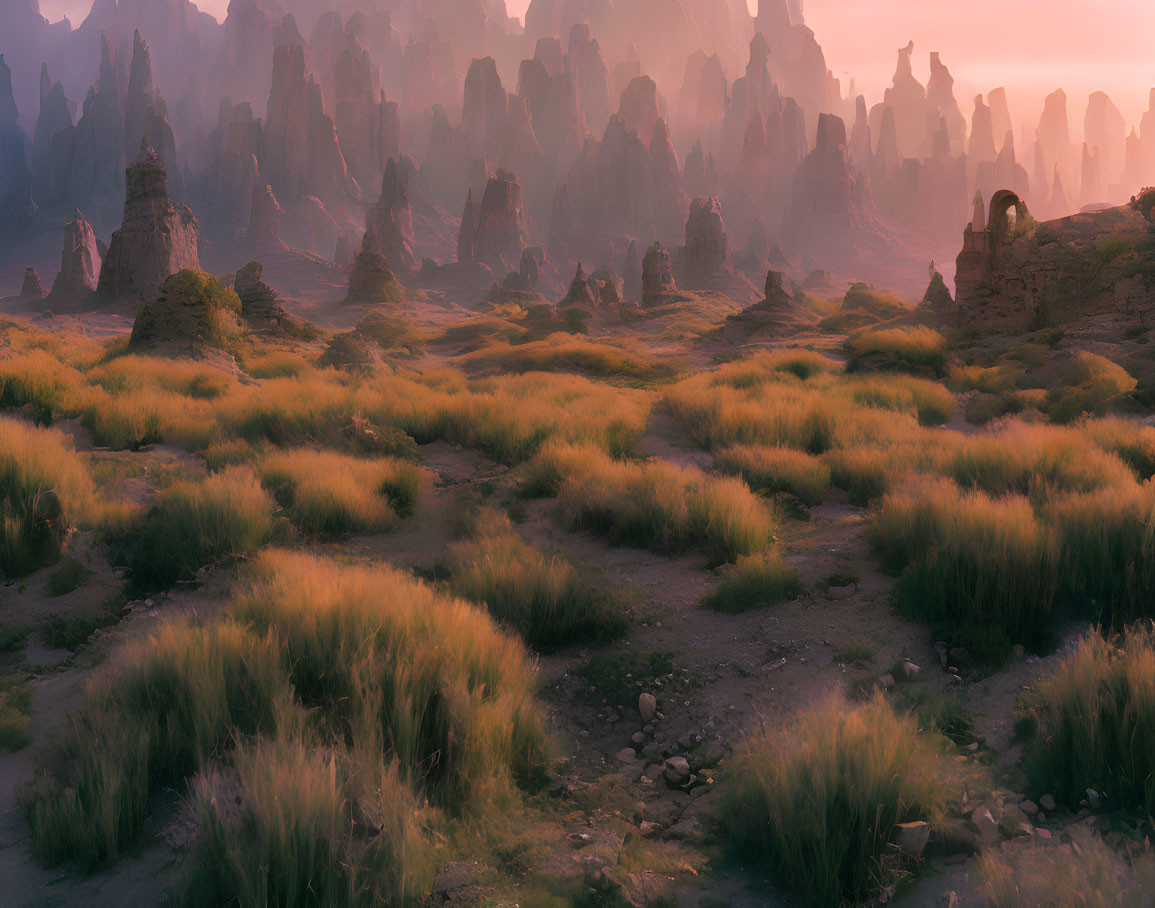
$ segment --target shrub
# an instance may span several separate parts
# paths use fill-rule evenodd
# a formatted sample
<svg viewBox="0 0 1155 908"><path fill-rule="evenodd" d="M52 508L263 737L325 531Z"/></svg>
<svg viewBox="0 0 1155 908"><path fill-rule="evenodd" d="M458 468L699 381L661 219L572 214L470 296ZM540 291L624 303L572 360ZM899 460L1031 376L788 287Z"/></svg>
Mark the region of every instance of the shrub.
<svg viewBox="0 0 1155 908"><path fill-rule="evenodd" d="M647 381L667 379L677 374L679 368L647 353L617 344L591 341L571 334L553 334L546 339L513 345L499 344L466 355L459 361L466 369L521 373L534 372L573 372L600 378L624 378Z"/></svg>
<svg viewBox="0 0 1155 908"><path fill-rule="evenodd" d="M1141 628L1112 641L1092 632L1083 638L1059 666L1040 680L1025 702L1037 730L1027 764L1028 777L1037 793L1048 792L1074 810L1090 788L1105 793L1108 802L1119 809L1141 809L1146 815L1155 810L1155 668L1155 631Z"/></svg>
<svg viewBox="0 0 1155 908"><path fill-rule="evenodd" d="M723 826L730 840L750 857L768 865L804 905L831 906L861 902L884 890L892 878L894 855L887 850L899 823L935 819L942 806L945 777L941 761L920 735L914 718L896 715L882 698L855 707L833 699L795 718L788 726L767 730L747 744L746 752L734 768L723 812Z"/></svg>
<svg viewBox="0 0 1155 908"><path fill-rule="evenodd" d="M864 368L869 360L872 367L892 368L920 373L928 373L941 378L946 374L947 361L946 357L947 343L945 338L934 329L918 326L864 331L848 339L846 345L850 356L846 371L856 371Z"/></svg>
<svg viewBox="0 0 1155 908"><path fill-rule="evenodd" d="M1138 382L1120 366L1106 358L1084 351L1061 363L1047 396L1047 413L1055 423L1068 423L1086 414L1099 414L1108 400L1122 393L1133 391Z"/></svg>
<svg viewBox="0 0 1155 908"><path fill-rule="evenodd" d="M425 471L410 462L389 458L365 460L329 451L298 449L273 453L265 458L260 468L262 480L296 524L308 533L331 536L357 532L380 532L394 528L399 516L411 516L427 475Z"/></svg>
<svg viewBox="0 0 1155 908"><path fill-rule="evenodd" d="M69 557L64 559L49 576L47 590L49 597L59 597L72 592L81 586L87 579L89 572L82 562L74 558Z"/></svg>
<svg viewBox="0 0 1155 908"><path fill-rule="evenodd" d="M43 349L34 349L0 357L0 408L28 407L37 422L45 426L58 418L77 415L98 392L85 385L82 374L74 367L62 362Z"/></svg>
<svg viewBox="0 0 1155 908"><path fill-rule="evenodd" d="M889 483L888 458L884 452L876 448L862 447L833 451L826 455L826 461L830 467L832 484L848 492L852 504L859 507L866 507L886 493Z"/></svg>
<svg viewBox="0 0 1155 908"><path fill-rule="evenodd" d="M518 631L530 646L542 651L591 640L607 640L622 634L626 626L624 598L601 587L561 557L547 555L526 544L506 517L487 511L479 519L473 538L450 546L443 563L455 593L486 606L492 617Z"/></svg>
<svg viewBox="0 0 1155 908"><path fill-rule="evenodd" d="M99 522L102 512L94 485L80 458L59 432L36 428L21 422L0 418L0 579L22 576L54 560L59 556L66 533L72 525Z"/></svg>
<svg viewBox="0 0 1155 908"><path fill-rule="evenodd" d="M1105 451L1118 457L1135 471L1142 481L1155 476L1155 428L1144 425L1135 420L1116 417L1086 420L1081 427L1084 433Z"/></svg>
<svg viewBox="0 0 1155 908"><path fill-rule="evenodd" d="M1054 632L1054 600L1060 563L1052 535L1036 517L1027 499L1017 496L992 498L981 492L962 492L950 482L923 482L887 496L870 534L887 570L901 574L893 595L896 606L907 616L929 623L936 632L958 638L980 663L1000 663L1016 643L1037 647L1051 642Z"/></svg>
<svg viewBox="0 0 1155 908"><path fill-rule="evenodd" d="M807 453L786 448L762 446L735 446L716 453L715 458L716 469L724 473L740 475L754 491L772 494L786 491L808 505L820 504L831 480L831 469L820 459Z"/></svg>
<svg viewBox="0 0 1155 908"><path fill-rule="evenodd" d="M15 752L24 748L29 742L29 729L32 706L32 688L22 676L0 676L0 750Z"/></svg>
<svg viewBox="0 0 1155 908"><path fill-rule="evenodd" d="M797 570L783 560L778 553L745 556L738 559L736 563L723 569L719 580L703 600L703 605L716 611L734 614L796 598L803 594L802 585Z"/></svg>
<svg viewBox="0 0 1155 908"><path fill-rule="evenodd" d="M244 468L231 467L198 483L180 481L158 494L155 510L135 533L135 548L131 565L132 587L142 592L164 589L177 582L193 579L200 568L219 558L250 554L272 538L274 503L251 472Z"/></svg>

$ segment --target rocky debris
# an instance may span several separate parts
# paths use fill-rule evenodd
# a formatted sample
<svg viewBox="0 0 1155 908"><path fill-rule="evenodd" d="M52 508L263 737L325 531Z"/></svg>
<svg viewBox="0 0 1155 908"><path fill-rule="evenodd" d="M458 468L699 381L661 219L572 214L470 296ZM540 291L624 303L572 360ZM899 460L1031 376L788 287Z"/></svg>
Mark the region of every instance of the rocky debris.
<svg viewBox="0 0 1155 908"><path fill-rule="evenodd" d="M638 706L639 713L643 721L648 724L653 720L657 710L657 702L655 697L649 693L643 693L639 695Z"/></svg>
<svg viewBox="0 0 1155 908"><path fill-rule="evenodd" d="M400 303L404 298L404 290L390 268L385 255L362 246L355 256L350 275L345 304L367 303L378 304L382 303L393 304Z"/></svg>
<svg viewBox="0 0 1155 908"><path fill-rule="evenodd" d="M200 270L197 240L198 224L191 210L183 204L174 205L169 198L168 175L152 148L142 141L138 161L126 170L126 196L122 226L114 233L100 273L97 292L105 300L153 298L166 278L182 270Z"/></svg>
<svg viewBox="0 0 1155 908"><path fill-rule="evenodd" d="M815 317L801 307L795 297L788 280L783 273L772 269L767 271L763 299L729 318L726 325L742 332L777 332L814 323ZM832 587L827 590L827 597L831 599L843 599L852 597L856 591L856 586L852 584L845 588Z"/></svg>
<svg viewBox="0 0 1155 908"><path fill-rule="evenodd" d="M915 860L921 859L928 843L931 831L929 826L924 820L900 824L896 828L896 843L903 854Z"/></svg>
<svg viewBox="0 0 1155 908"><path fill-rule="evenodd" d="M1039 800L1039 807L1048 813L1053 813L1056 809L1056 802L1053 796L1049 794L1043 794Z"/></svg>
<svg viewBox="0 0 1155 908"><path fill-rule="evenodd" d="M683 785L690 781L690 766L688 760L684 757L677 756L668 758L665 762L664 776L668 782L677 785Z"/></svg>
<svg viewBox="0 0 1155 908"><path fill-rule="evenodd" d="M159 289L157 297L144 303L135 319L129 345L130 349L162 347L187 352L198 352L208 348L228 350L241 334L241 301L233 290L222 285L217 278L196 270L185 269L165 279Z"/></svg>
<svg viewBox="0 0 1155 908"><path fill-rule="evenodd" d="M731 248L722 215L721 204L716 196L695 199L691 205L690 212L685 229L684 275L689 289L702 289L707 287L713 277L732 273Z"/></svg>
<svg viewBox="0 0 1155 908"><path fill-rule="evenodd" d="M971 813L970 820L985 845L990 845L997 841L999 835L998 826L989 808L985 806L979 806Z"/></svg>
<svg viewBox="0 0 1155 908"><path fill-rule="evenodd" d="M21 302L37 302L43 299L44 295L44 291L39 277L34 267L30 266L26 268L21 290L20 295Z"/></svg>
<svg viewBox="0 0 1155 908"><path fill-rule="evenodd" d="M65 226L61 258L61 268L53 284L48 300L54 304L77 302L87 297L97 289L102 268L101 258L94 232L81 213L77 210L75 219Z"/></svg>
<svg viewBox="0 0 1155 908"><path fill-rule="evenodd" d="M665 246L656 240L648 249L642 263L642 301L644 306L651 306L661 302L665 297L677 290L671 258Z"/></svg>
<svg viewBox="0 0 1155 908"><path fill-rule="evenodd" d="M934 270L929 284L922 299L922 305L935 310L950 310L954 305L954 301L940 272Z"/></svg>

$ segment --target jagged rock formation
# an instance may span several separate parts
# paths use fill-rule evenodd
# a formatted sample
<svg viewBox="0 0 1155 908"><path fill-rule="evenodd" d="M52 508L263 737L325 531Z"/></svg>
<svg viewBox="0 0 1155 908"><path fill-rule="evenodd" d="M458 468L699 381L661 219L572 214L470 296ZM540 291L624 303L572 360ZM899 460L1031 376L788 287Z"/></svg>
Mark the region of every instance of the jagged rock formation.
<svg viewBox="0 0 1155 908"><path fill-rule="evenodd" d="M42 300L44 296L44 291L39 276L34 268L30 266L26 268L21 290L20 295L21 302L36 302Z"/></svg>
<svg viewBox="0 0 1155 908"><path fill-rule="evenodd" d="M4 56L0 53L0 236L6 235L24 227L33 214L31 158L32 147L27 135L18 123L19 113L13 94L10 69L4 61Z"/></svg>
<svg viewBox="0 0 1155 908"><path fill-rule="evenodd" d="M662 243L656 242L648 248L642 263L642 301L644 306L650 306L660 303L663 299L677 290L672 261L668 251Z"/></svg>
<svg viewBox="0 0 1155 908"><path fill-rule="evenodd" d="M75 303L84 299L97 290L102 263L95 234L79 210L75 220L65 226L60 269L48 298L50 303L55 305Z"/></svg>
<svg viewBox="0 0 1155 908"><path fill-rule="evenodd" d="M350 275L347 294L344 301L346 305L362 303L380 303L397 304L404 300L403 288L390 268L387 259L380 253L362 246L355 257Z"/></svg>
<svg viewBox="0 0 1155 908"><path fill-rule="evenodd" d="M241 306L240 313L246 323L256 328L277 330L295 326L286 314L276 293L271 286L261 280L263 265L254 261L249 263L237 272L234 279L233 288L239 299Z"/></svg>
<svg viewBox="0 0 1155 908"><path fill-rule="evenodd" d="M132 58L125 105L124 126L124 144L125 158L131 160L143 136L148 146L154 149L161 167L172 170L171 189L178 198L182 195L181 179L177 164L175 140L169 123L166 103L157 91L150 48L138 29L134 34Z"/></svg>
<svg viewBox="0 0 1155 908"><path fill-rule="evenodd" d="M954 301L940 272L935 269L920 304L935 310L949 310L953 308Z"/></svg>
<svg viewBox="0 0 1155 908"><path fill-rule="evenodd" d="M280 235L280 222L284 212L270 186L266 184L262 187L254 185L249 223L246 233L246 238L250 249L257 252L279 252L287 251L288 247Z"/></svg>
<svg viewBox="0 0 1155 908"><path fill-rule="evenodd" d="M559 310L563 311L575 308L591 314L597 310L599 302L597 286L579 263L572 282L566 295L558 305Z"/></svg>
<svg viewBox="0 0 1155 908"><path fill-rule="evenodd" d="M126 170L126 197L122 227L114 233L101 271L97 292L103 300L146 299L154 297L165 279L182 270L198 271L200 267L197 242L198 224L191 210L184 204L175 205L170 201L167 173L153 149L142 140L138 161Z"/></svg>
<svg viewBox="0 0 1155 908"><path fill-rule="evenodd" d="M776 333L814 323L814 318L800 307L785 275L775 270L769 270L766 275L764 295L763 299L727 319L727 328L740 334L767 333Z"/></svg>
<svg viewBox="0 0 1155 908"><path fill-rule="evenodd" d="M716 196L694 199L685 228L684 274L687 288L700 289L707 287L712 278L733 273L729 239L723 219L721 205Z"/></svg>
<svg viewBox="0 0 1155 908"><path fill-rule="evenodd" d="M416 254L412 207L409 196L409 180L412 168L391 157L386 164L379 200L367 215L365 242L373 250L381 253L404 274L412 274L420 265Z"/></svg>
<svg viewBox="0 0 1155 908"><path fill-rule="evenodd" d="M144 302L135 320L129 344L130 349L155 348L193 353L209 349L229 350L243 331L240 323L241 301L233 290L222 285L218 279L197 270L185 269L165 279L159 288L157 298Z"/></svg>
<svg viewBox="0 0 1155 908"><path fill-rule="evenodd" d="M489 180L481 204L474 203L471 196L466 204L458 246L458 262L480 261L504 271L510 270L514 262L519 262L528 243L528 236L521 185L515 174L502 170L494 178Z"/></svg>
<svg viewBox="0 0 1155 908"><path fill-rule="evenodd" d="M886 244L884 231L875 213L869 182L852 172L849 164L845 126L841 118L824 113L820 118L815 149L806 156L794 176L791 201L784 217L782 236L791 249L839 261L855 257L856 253L878 248Z"/></svg>

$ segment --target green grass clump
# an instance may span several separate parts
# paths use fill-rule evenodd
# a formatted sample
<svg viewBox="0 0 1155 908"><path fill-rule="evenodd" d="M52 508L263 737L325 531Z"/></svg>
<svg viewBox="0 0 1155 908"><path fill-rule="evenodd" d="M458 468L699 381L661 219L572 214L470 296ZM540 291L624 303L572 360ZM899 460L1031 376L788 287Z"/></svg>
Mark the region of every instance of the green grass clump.
<svg viewBox="0 0 1155 908"><path fill-rule="evenodd" d="M19 676L8 675L0 677L0 750L15 752L24 748L29 742L29 728L32 705L32 690L26 679Z"/></svg>
<svg viewBox="0 0 1155 908"><path fill-rule="evenodd" d="M217 904L220 893L266 902L337 905L421 888L429 870L413 806L425 799L453 814L482 808L516 783L537 784L548 765L548 743L534 698L536 671L523 645L502 633L485 613L390 568L353 566L282 551L266 551L257 559L231 607L206 624L173 624L130 647L89 683L83 707L20 799L32 829L34 854L48 864L70 859L91 868L117 859L140 837L150 800L164 787L185 791L192 780L199 849L186 889L192 904Z"/></svg>
<svg viewBox="0 0 1155 908"><path fill-rule="evenodd" d="M243 331L240 319L241 301L233 289L223 285L218 278L200 271L185 269L167 278L160 286L158 299L143 304L134 322L129 349L139 349L168 343L202 345L231 351L237 348Z"/></svg>
<svg viewBox="0 0 1155 908"><path fill-rule="evenodd" d="M1123 810L1140 809L1145 815L1155 811L1155 705L1155 633L1146 627L1109 641L1095 632L1083 637L1071 654L1037 684L1025 704L1036 730L1026 769L1036 794L1049 793L1072 809L1076 809L1090 787L1106 795L1105 803Z"/></svg>
<svg viewBox="0 0 1155 908"><path fill-rule="evenodd" d="M771 494L786 492L808 505L820 504L831 480L830 467L819 458L801 451L780 447L739 445L718 452L715 456L715 465L720 472L741 476L753 491Z"/></svg>
<svg viewBox="0 0 1155 908"><path fill-rule="evenodd" d="M62 560L49 576L47 587L48 595L53 598L63 596L76 590L88 579L89 572L85 565L76 558L68 557Z"/></svg>
<svg viewBox="0 0 1155 908"><path fill-rule="evenodd" d="M1135 389L1138 382L1124 368L1103 357L1083 351L1061 364L1057 370L1046 398L1047 413L1055 423L1069 423L1085 415L1101 414L1110 399Z"/></svg>
<svg viewBox="0 0 1155 908"><path fill-rule="evenodd" d="M164 589L178 582L193 579L200 568L222 557L248 555L270 540L273 536L275 503L251 472L243 468L228 468L198 483L179 481L160 493L153 512L134 533L135 549L131 565L131 579L134 590L144 592Z"/></svg>
<svg viewBox="0 0 1155 908"><path fill-rule="evenodd" d="M0 417L0 580L23 576L59 557L65 537L72 526L99 520L101 511L93 482L80 458L62 434Z"/></svg>
<svg viewBox="0 0 1155 908"><path fill-rule="evenodd" d="M184 905L210 908L228 903L243 908L298 904L328 908L420 904L432 881L431 848L424 835L419 805L393 764L325 747L300 735L284 735L240 746L232 758L232 768L215 767L195 782L192 806L199 831L191 869L184 883Z"/></svg>
<svg viewBox="0 0 1155 908"><path fill-rule="evenodd" d="M716 611L733 614L775 604L802 596L803 588L797 570L787 563L776 553L740 557L735 564L723 568L718 582L703 599L703 606Z"/></svg>
<svg viewBox="0 0 1155 908"><path fill-rule="evenodd" d="M1052 642L1054 631L1054 599L1060 562L1053 538L1025 498L1013 495L995 499L979 491L963 492L949 482L926 482L886 497L872 531L872 539L887 569L901 575L893 595L898 610L963 643L978 662L1000 663L1014 644L1040 647Z"/></svg>
<svg viewBox="0 0 1155 908"><path fill-rule="evenodd" d="M945 337L932 329L920 326L871 330L862 332L848 339L846 345L850 358L847 364L847 370L852 372L864 368L868 357L874 369L880 366L918 373L927 373L939 378L945 376L947 371L947 342Z"/></svg>
<svg viewBox="0 0 1155 908"><path fill-rule="evenodd" d="M875 448L860 447L833 451L824 457L830 468L832 485L849 493L851 503L858 507L866 507L886 493L890 482L889 462L885 452Z"/></svg>
<svg viewBox="0 0 1155 908"><path fill-rule="evenodd" d="M747 744L746 752L734 767L722 815L725 834L745 855L769 867L803 905L826 906L860 903L881 892L894 880L896 857L889 849L899 823L936 819L944 800L945 766L928 741L922 739L914 718L896 715L880 696L856 707L834 699L796 717L788 726L766 730Z"/></svg>
<svg viewBox="0 0 1155 908"><path fill-rule="evenodd" d="M642 463L616 461L603 454L583 457L570 457L554 452L553 462L569 471L561 479L557 494L568 525L605 534L613 544L636 546L670 553L696 546L705 550L712 564L722 564L765 549L774 539L775 523L768 509L739 479L706 475L695 469L679 467L659 460Z"/></svg>
<svg viewBox="0 0 1155 908"><path fill-rule="evenodd" d="M308 533L331 536L360 532L382 532L396 527L399 517L413 514L427 474L419 467L407 461L391 458L362 459L330 451L298 449L272 453L263 460L260 469L262 480L295 523Z"/></svg>
<svg viewBox="0 0 1155 908"><path fill-rule="evenodd" d="M494 512L484 512L479 518L472 538L451 545L442 563L457 594L484 605L496 620L513 628L536 650L551 650L582 642L608 640L620 635L626 628L626 603L621 595L603 587L561 557L548 555L526 544L508 519Z"/></svg>

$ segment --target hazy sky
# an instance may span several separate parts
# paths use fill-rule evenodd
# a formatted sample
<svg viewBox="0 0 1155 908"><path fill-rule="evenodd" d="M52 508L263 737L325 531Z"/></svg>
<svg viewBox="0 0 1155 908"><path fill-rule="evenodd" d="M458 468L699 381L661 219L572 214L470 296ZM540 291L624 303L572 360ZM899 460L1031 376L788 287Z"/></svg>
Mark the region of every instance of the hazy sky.
<svg viewBox="0 0 1155 908"><path fill-rule="evenodd" d="M1150 0L877 0L805 0L807 21L824 48L830 68L841 78L854 73L859 88L873 104L891 79L897 48L915 40L916 75L926 82L928 52L938 50L956 78L956 94L968 119L974 94L1002 85L1007 88L1015 119L1037 120L1044 95L1062 86L1071 98L1071 125L1080 125L1087 95L1094 90L1107 90L1131 124L1147 106L1148 89L1155 86L1155 54L1151 50L1151 37L1155 32L1155 3ZM52 19L68 13L78 24L91 0L40 0L42 11ZM200 0L198 6L222 18L229 0ZM529 0L506 0L511 14L522 15ZM757 0L748 0L756 10Z"/></svg>

